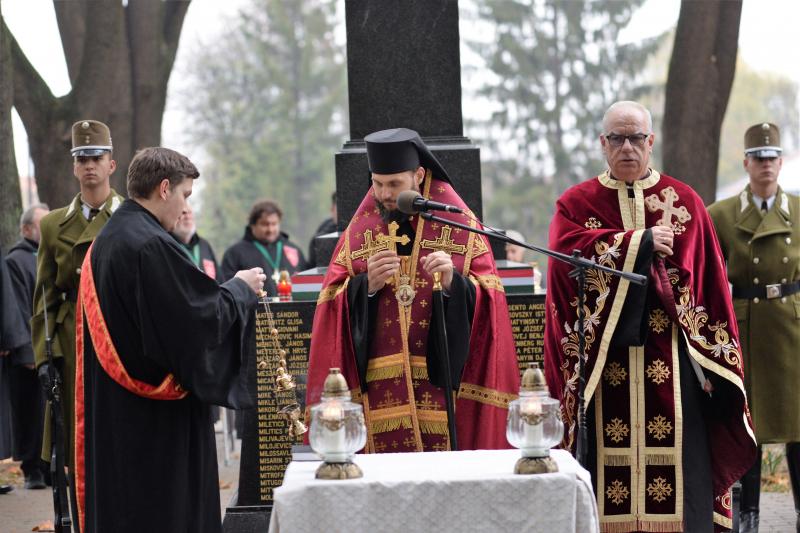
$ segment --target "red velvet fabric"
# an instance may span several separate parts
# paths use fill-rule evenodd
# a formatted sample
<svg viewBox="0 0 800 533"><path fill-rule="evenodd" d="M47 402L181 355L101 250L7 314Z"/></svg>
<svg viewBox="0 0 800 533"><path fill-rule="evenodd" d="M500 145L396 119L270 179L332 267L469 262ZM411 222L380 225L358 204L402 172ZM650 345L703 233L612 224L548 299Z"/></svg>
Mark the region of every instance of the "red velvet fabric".
<svg viewBox="0 0 800 533"><path fill-rule="evenodd" d="M428 222L413 216L411 223L415 230L414 253L411 257L412 283L416 293L408 315L401 319L403 308L395 298L394 287L388 284L374 296L378 301L378 313L374 318L375 334L370 344L370 359L395 360L402 368L399 375L369 380L368 391L362 398L351 333L346 286L354 276L366 272L366 257L357 254L367 239L389 234L388 226L380 217L370 189L338 243L324 280L314 319L308 374L307 406L319 402L324 380L330 367L340 367L356 399L364 403L369 435L365 452L438 450L448 448L443 391L428 382L424 361L431 322L432 280L421 267L420 260L433 251L431 242L449 233L455 269L476 285L476 303L470 338L470 348L455 408L460 449L509 448L505 435L507 404L519 391L519 377L516 354L505 297L486 238L454 227ZM468 210L449 183L433 179L428 175L423 185L423 196ZM383 420L383 430L372 431L382 423L376 419L394 408L398 416L392 421ZM467 216L447 213L444 218L475 225ZM411 419L401 418L410 411Z"/></svg>
<svg viewBox="0 0 800 533"><path fill-rule="evenodd" d="M742 358L724 263L712 223L701 200L690 187L669 176L661 175L655 184L645 189L644 227L649 228L664 221L666 198L675 196L674 208L686 207L684 212L672 214L668 220L676 232L672 256L654 258L649 278L650 289L656 301L649 304L665 311L669 322L678 324L678 334L687 338L692 354L707 373L712 372L731 383L735 394L721 416L707 418L714 493L716 497L715 512L730 518L729 488L751 465L755 457L755 444L751 431L751 422L743 387ZM583 256L622 270L632 270L624 267L632 242L638 243L642 230L624 229L620 191L603 185L599 177L568 189L559 200L550 230L550 248L563 253L579 250ZM548 268L547 315L545 334L545 371L551 394L561 401L565 430L564 446L574 452L576 437L578 363L577 346L577 284L567 275L571 267L551 260ZM619 314L613 304L621 290L627 290L627 282L620 282L619 278L594 275L590 277L586 303L588 332L586 356L587 406L597 387L603 386L602 372L610 366L609 345ZM651 333L648 343L667 352L671 342ZM604 403L614 402L604 387ZM621 409L626 409L626 397L617 399Z"/></svg>

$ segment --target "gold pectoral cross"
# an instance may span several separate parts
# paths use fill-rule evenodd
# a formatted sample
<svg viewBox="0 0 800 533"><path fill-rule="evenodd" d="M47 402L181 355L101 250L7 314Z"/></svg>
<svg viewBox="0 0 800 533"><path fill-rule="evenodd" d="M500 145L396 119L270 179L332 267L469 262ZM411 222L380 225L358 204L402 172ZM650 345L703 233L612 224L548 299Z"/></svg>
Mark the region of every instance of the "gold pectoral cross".
<svg viewBox="0 0 800 533"><path fill-rule="evenodd" d="M410 238L406 234L398 238L397 233L399 226L396 222L392 222L388 226L389 232L388 236L380 232L374 239L372 230L368 229L364 231L364 242L360 249L351 253L351 260L367 259L378 252L385 250L390 250L396 253L396 247L397 243L404 245L410 243Z"/></svg>
<svg viewBox="0 0 800 533"><path fill-rule="evenodd" d="M408 235L397 236L397 232L399 228L399 224L394 221L388 224L389 234L387 235L379 234L377 238L378 242L383 242L387 243L387 249L388 249L396 253L397 251L396 245L398 243L405 245L409 243L410 239Z"/></svg>
<svg viewBox="0 0 800 533"><path fill-rule="evenodd" d="M400 270L395 276L393 283L396 288L395 295L398 302L404 307L409 307L412 303L416 294L411 282L410 256L400 256L401 266ZM378 239L383 242L386 242L389 250L396 252L396 247L398 243L405 245L409 243L410 239L408 235L397 237L397 232L399 228L399 224L394 221L388 224L389 235L379 235Z"/></svg>

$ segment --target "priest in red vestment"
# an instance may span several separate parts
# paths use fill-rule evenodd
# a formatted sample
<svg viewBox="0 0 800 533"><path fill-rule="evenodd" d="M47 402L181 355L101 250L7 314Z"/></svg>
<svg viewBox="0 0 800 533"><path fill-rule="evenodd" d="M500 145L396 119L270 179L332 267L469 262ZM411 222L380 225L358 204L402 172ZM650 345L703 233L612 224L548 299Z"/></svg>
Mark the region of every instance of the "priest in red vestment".
<svg viewBox="0 0 800 533"><path fill-rule="evenodd" d="M586 284L586 397L588 438L587 468L592 472L603 532L654 531L710 531L731 528L730 486L745 472L755 456L755 443L743 384L742 357L726 274L714 229L700 197L689 186L648 166L654 139L649 111L636 102L617 102L605 113L600 140L609 170L566 191L558 201L550 230L550 248L565 254L579 249L583 256L613 268L648 275L648 286L639 288L601 271L589 271ZM577 285L568 275L570 266L550 261L546 307L545 371L552 395L561 401L565 432L564 447L575 450L578 376Z"/></svg>
<svg viewBox="0 0 800 533"><path fill-rule="evenodd" d="M415 131L392 128L365 137L371 180L370 188L336 246L318 301L313 325L307 389L307 406L318 402L330 367L340 367L352 391L353 400L363 403L368 434L365 453L449 450L449 439L440 355L436 349L436 318L432 311L432 273L439 272L442 276L447 337L455 403L456 430L459 449L509 448L505 435L508 402L516 397L519 387L519 371L504 291L486 238L472 232L401 213L397 208L397 195L406 190L416 190L426 198L460 207L465 214L447 214L443 217L479 228L479 224L452 186L451 179Z"/></svg>

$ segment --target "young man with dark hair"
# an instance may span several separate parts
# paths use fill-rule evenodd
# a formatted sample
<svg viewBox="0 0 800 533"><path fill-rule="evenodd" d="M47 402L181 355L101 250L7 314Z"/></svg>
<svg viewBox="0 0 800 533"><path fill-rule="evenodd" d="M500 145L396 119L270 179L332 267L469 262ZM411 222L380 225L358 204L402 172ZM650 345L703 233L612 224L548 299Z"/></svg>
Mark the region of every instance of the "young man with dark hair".
<svg viewBox="0 0 800 533"><path fill-rule="evenodd" d="M268 277L265 289L269 296L277 296L277 283L280 271L286 270L291 274L305 269L307 263L299 246L289 240L289 236L281 230L282 211L276 202L263 200L254 204L251 209L243 238L228 249L223 256L222 265L223 278L228 279L238 270L257 266L262 268Z"/></svg>
<svg viewBox="0 0 800 533"><path fill-rule="evenodd" d="M212 403L237 408L252 406L245 379L247 347L252 336L252 317L265 276L259 267L239 272L222 286L196 267L170 234L182 214L199 172L185 156L165 148L145 148L136 154L128 171L129 196L96 239L83 261L77 320L76 409L76 488L81 532L114 532L164 531L220 532L221 527L215 440L210 412Z"/></svg>

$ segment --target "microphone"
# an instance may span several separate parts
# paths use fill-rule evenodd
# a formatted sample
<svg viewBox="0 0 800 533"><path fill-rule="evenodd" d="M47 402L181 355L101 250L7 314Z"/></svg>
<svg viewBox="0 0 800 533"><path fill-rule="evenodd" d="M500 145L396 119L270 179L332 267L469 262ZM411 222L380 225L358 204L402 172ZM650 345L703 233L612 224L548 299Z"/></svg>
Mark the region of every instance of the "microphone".
<svg viewBox="0 0 800 533"><path fill-rule="evenodd" d="M463 213L462 209L455 206L442 203L426 199L416 191L410 190L402 191L398 196L397 201L398 210L406 214L412 215L422 211L444 211L454 213Z"/></svg>

